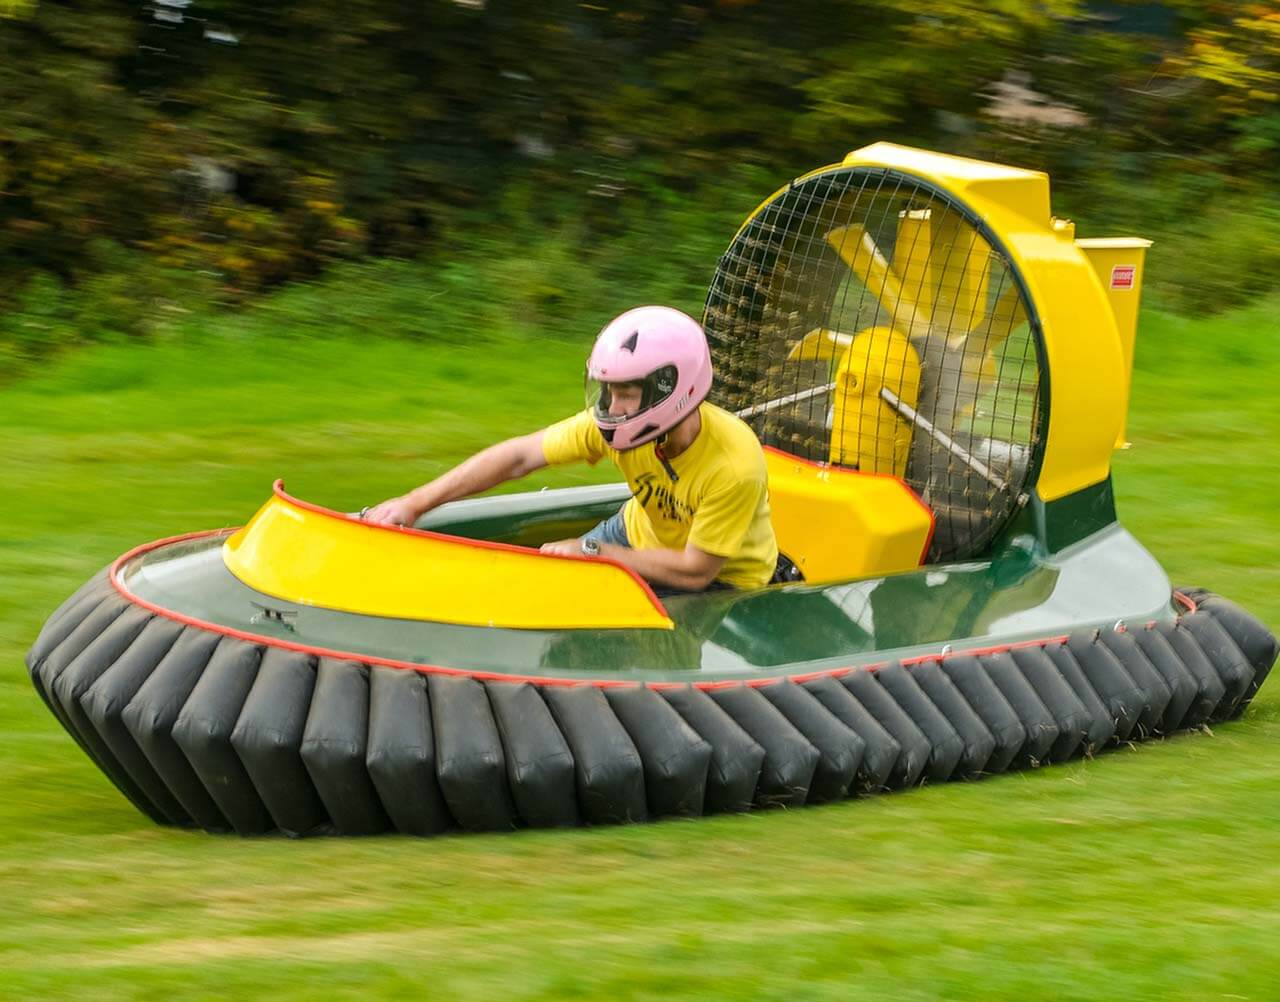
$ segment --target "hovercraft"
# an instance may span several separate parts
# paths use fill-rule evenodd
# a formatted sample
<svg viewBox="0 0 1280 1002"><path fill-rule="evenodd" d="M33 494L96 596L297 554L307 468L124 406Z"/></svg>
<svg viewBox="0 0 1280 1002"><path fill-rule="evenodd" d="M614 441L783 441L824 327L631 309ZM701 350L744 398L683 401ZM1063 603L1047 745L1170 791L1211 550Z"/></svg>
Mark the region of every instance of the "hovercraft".
<svg viewBox="0 0 1280 1002"><path fill-rule="evenodd" d="M753 212L719 260L703 317L717 372L711 400L748 421L766 448L774 527L792 579L753 591L719 591L659 599L639 576L606 560L540 554L539 543L584 532L626 500L627 485L573 488L454 502L411 528L380 527L290 496L281 483L247 525L147 543L121 556L55 610L26 658L35 687L63 727L129 800L155 822L245 834L412 833L603 823L809 803L1057 763L1123 743L1233 718L1244 712L1278 655L1275 637L1231 601L1197 590L1173 590L1160 565L1116 520L1110 476L1111 452L1122 440L1146 240L1076 240L1072 223L1051 217L1045 174L878 143L791 182Z"/></svg>

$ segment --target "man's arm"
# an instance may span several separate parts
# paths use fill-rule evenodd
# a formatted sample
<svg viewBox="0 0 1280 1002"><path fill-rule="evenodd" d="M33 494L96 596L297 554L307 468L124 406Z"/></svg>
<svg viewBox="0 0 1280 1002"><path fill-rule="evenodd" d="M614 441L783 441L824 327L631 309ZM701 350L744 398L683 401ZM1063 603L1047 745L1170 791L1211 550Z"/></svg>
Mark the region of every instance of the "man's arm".
<svg viewBox="0 0 1280 1002"><path fill-rule="evenodd" d="M503 441L472 456L446 473L402 496L385 501L370 509L363 517L370 522L387 525L412 525L424 514L444 503L477 494L505 482L522 477L547 465L542 446L543 430L531 434Z"/></svg>
<svg viewBox="0 0 1280 1002"><path fill-rule="evenodd" d="M703 497L694 518L684 550L662 549L632 549L610 545L601 545L601 555L622 563L652 583L692 591L703 590L712 583L728 559L713 552L729 554L738 552L767 488L767 481L762 477L732 481ZM577 552L581 544L576 539L548 545L553 548L566 544L566 550L552 552Z"/></svg>
<svg viewBox="0 0 1280 1002"><path fill-rule="evenodd" d="M627 566L649 582L688 591L700 591L710 586L728 559L708 553L688 543L683 551L661 548L637 550L611 544L602 544L600 556L612 559Z"/></svg>
<svg viewBox="0 0 1280 1002"><path fill-rule="evenodd" d="M688 591L701 591L713 582L725 563L727 558L708 553L690 544L683 551L659 548L637 550L611 544L601 544L599 556L611 559L628 567L650 583ZM581 554L580 539L568 539L542 545L542 552L566 555Z"/></svg>

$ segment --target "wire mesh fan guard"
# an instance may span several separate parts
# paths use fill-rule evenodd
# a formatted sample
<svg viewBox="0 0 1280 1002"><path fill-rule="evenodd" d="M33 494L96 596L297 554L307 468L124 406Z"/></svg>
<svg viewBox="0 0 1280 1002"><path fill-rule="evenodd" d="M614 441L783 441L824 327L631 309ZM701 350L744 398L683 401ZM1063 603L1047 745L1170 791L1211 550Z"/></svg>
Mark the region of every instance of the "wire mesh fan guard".
<svg viewBox="0 0 1280 1002"><path fill-rule="evenodd" d="M891 169L835 167L800 178L767 202L745 224L722 257L707 298L704 321L717 370L711 400L745 418L763 442L804 459L903 478L936 514L937 526L927 562L961 560L983 554L1016 510L1039 468L1047 419L1048 386L1039 324L1022 278L996 236L960 201L922 179Z"/></svg>

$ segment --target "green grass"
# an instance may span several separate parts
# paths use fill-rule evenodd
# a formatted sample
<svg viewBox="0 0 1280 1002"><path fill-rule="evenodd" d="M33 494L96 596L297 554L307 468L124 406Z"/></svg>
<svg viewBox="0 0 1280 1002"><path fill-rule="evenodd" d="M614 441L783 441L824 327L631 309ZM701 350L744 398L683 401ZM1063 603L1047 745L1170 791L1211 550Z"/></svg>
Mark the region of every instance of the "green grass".
<svg viewBox="0 0 1280 1002"><path fill-rule="evenodd" d="M248 840L157 828L135 812L74 746L35 696L20 660L46 614L77 584L127 546L171 533L243 521L282 475L298 495L350 509L406 488L497 437L535 426L579 406L582 341L494 339L469 347L347 338L265 337L248 321L231 338L205 335L186 345L90 348L3 390L0 411L0 809L0 994L9 997L408 997L532 999L597 998L892 999L1272 998L1280 977L1280 800L1275 749L1280 738L1280 682L1266 688L1244 721L1051 769L813 809L630 827L433 839ZM1129 430L1134 448L1116 455L1120 515L1179 581L1213 587L1280 625L1280 535L1274 467L1280 411L1271 385L1280 366L1279 300L1201 322L1148 312L1143 321ZM598 480L606 471L544 473L534 484Z"/></svg>

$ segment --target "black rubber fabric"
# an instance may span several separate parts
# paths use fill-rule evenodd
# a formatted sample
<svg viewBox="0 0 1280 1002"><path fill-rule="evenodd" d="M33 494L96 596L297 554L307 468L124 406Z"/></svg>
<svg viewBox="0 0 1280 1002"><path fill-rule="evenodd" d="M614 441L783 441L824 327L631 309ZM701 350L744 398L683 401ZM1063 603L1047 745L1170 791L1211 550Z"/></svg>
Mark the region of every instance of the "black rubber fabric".
<svg viewBox="0 0 1280 1002"><path fill-rule="evenodd" d="M136 606L127 609L118 617L58 674L51 687L52 703L60 708L67 728L91 754L103 772L139 810L158 823L175 823L176 819L167 815L130 776L98 732L79 701L103 673L123 655L153 617L148 611Z"/></svg>
<svg viewBox="0 0 1280 1002"><path fill-rule="evenodd" d="M173 737L210 795L236 832L245 835L266 833L273 827L272 818L230 741L242 708L256 677L263 650L255 645L228 637L219 645L183 707L173 727Z"/></svg>
<svg viewBox="0 0 1280 1002"><path fill-rule="evenodd" d="M1159 727L1163 732L1168 733L1183 727L1197 694L1196 680L1174 651L1166 638L1154 629L1143 628L1131 630L1130 634L1154 669L1160 674L1170 692L1170 698Z"/></svg>
<svg viewBox="0 0 1280 1002"><path fill-rule="evenodd" d="M871 671L859 669L846 674L838 680L894 739L899 744L900 752L888 780L888 786L894 788L915 786L920 782L929 763L931 751L929 739L908 714L894 700L875 679Z"/></svg>
<svg viewBox="0 0 1280 1002"><path fill-rule="evenodd" d="M1044 646L1045 653L1086 710L1087 718L1085 739L1082 750L1086 754L1091 755L1116 738L1117 723L1110 710L1089 681L1083 669L1065 644L1055 642Z"/></svg>
<svg viewBox="0 0 1280 1002"><path fill-rule="evenodd" d="M1138 724L1147 710L1147 699L1112 652L1096 638L1097 631L1078 631L1069 637L1067 647L1083 671L1090 684L1103 702L1115 723L1116 740L1123 742L1140 736Z"/></svg>
<svg viewBox="0 0 1280 1002"><path fill-rule="evenodd" d="M366 767L370 695L367 667L354 662L321 657L316 668L316 676L299 751L303 763L337 833L348 835L369 835L387 830L391 826Z"/></svg>
<svg viewBox="0 0 1280 1002"><path fill-rule="evenodd" d="M26 655L25 662L29 670L33 672L37 666L79 626L113 589L107 581L105 570L88 581L62 603L46 621L32 646Z"/></svg>
<svg viewBox="0 0 1280 1002"><path fill-rule="evenodd" d="M1007 651L982 655L980 660L987 674L997 686L1022 723L1026 734L1026 742L1014 761L1015 767L1036 767L1047 761L1059 734L1055 718L1040 698L1017 664Z"/></svg>
<svg viewBox="0 0 1280 1002"><path fill-rule="evenodd" d="M658 693L711 747L706 790L703 807L704 813L748 811L752 805L765 758L765 750L705 693L686 684L678 687L663 687Z"/></svg>
<svg viewBox="0 0 1280 1002"><path fill-rule="evenodd" d="M963 751L952 778L974 778L987 771L999 771L990 766L996 745L996 739L981 717L936 661L929 660L905 666L908 673L957 733L963 743Z"/></svg>
<svg viewBox="0 0 1280 1002"><path fill-rule="evenodd" d="M828 711L813 695L787 678L758 689L819 752L819 757L810 786L807 802L814 803L833 801L847 797L855 779L866 747L859 736Z"/></svg>
<svg viewBox="0 0 1280 1002"><path fill-rule="evenodd" d="M231 736L231 742L279 830L287 835L298 836L322 830L331 823L301 758L301 745L315 682L315 657L311 655L270 646L264 653L256 677Z"/></svg>
<svg viewBox="0 0 1280 1002"><path fill-rule="evenodd" d="M942 660L941 669L954 686L983 721L993 741L992 751L985 766L986 771L993 773L1003 772L1009 768L1027 740L1027 734L1018 716L1000 690L988 675L977 658L971 655L953 655Z"/></svg>
<svg viewBox="0 0 1280 1002"><path fill-rule="evenodd" d="M46 686L44 676L45 669L44 664L52 652L65 641L102 602L102 592L92 594L76 594L74 603L68 599L68 607L61 610L59 615L49 620L41 631L25 659L31 681L41 699L59 721L64 722L60 710L54 706Z"/></svg>
<svg viewBox="0 0 1280 1002"><path fill-rule="evenodd" d="M1087 740L1091 718L1084 704L1041 646L1028 646L1011 649L1010 654L1022 675L1032 687L1043 704L1052 715L1058 731L1058 737L1049 751L1048 758L1052 763L1066 761L1083 748Z"/></svg>
<svg viewBox="0 0 1280 1002"><path fill-rule="evenodd" d="M426 677L415 671L377 666L369 670L369 721L366 757L366 766L383 807L397 830L405 834L428 835L442 832L454 824L442 794L436 768L436 743Z"/></svg>
<svg viewBox="0 0 1280 1002"><path fill-rule="evenodd" d="M47 656L38 662L32 672L33 682L58 721L73 739L100 769L102 764L95 751L83 738L71 721L54 690L54 685L62 673L89 645L97 640L129 607L114 594L104 597L66 637Z"/></svg>
<svg viewBox="0 0 1280 1002"><path fill-rule="evenodd" d="M1165 638L1174 652L1195 680L1197 687L1196 696L1184 720L1184 727L1199 726L1213 719L1227 698L1226 687L1196 639L1180 622L1156 622L1151 629Z"/></svg>
<svg viewBox="0 0 1280 1002"><path fill-rule="evenodd" d="M507 782L505 759L499 734L483 684L469 677L432 674L427 677L431 713L436 745L436 768L440 789L452 815L464 829L476 831L512 829L517 821Z"/></svg>
<svg viewBox="0 0 1280 1002"><path fill-rule="evenodd" d="M648 816L643 763L633 742L610 708L601 690L593 685L545 686L542 693L568 743L574 759L580 809L585 820L594 824L606 824L645 820Z"/></svg>
<svg viewBox="0 0 1280 1002"><path fill-rule="evenodd" d="M680 815L694 816L702 814L712 751L711 746L699 736L671 705L650 688L639 686L610 686L603 691L611 708L635 745L643 764L648 809L651 816Z"/></svg>
<svg viewBox="0 0 1280 1002"><path fill-rule="evenodd" d="M170 650L142 684L122 712L122 721L153 769L195 823L208 831L226 831L231 827L229 822L196 774L172 735L173 728L183 707L222 639L219 635L193 628L183 630Z"/></svg>
<svg viewBox="0 0 1280 1002"><path fill-rule="evenodd" d="M1117 658L1148 700L1139 724L1142 737L1162 732L1162 726L1172 694L1162 676L1151 663L1141 648L1127 630L1113 630L1100 631L1099 639Z"/></svg>
<svg viewBox="0 0 1280 1002"><path fill-rule="evenodd" d="M113 594L107 594L96 600L68 633L42 657L33 660L32 676L37 687L48 699L52 698L53 683L69 663L75 659L90 643L98 638L119 616L132 607ZM55 712L61 713L60 707L54 706Z"/></svg>
<svg viewBox="0 0 1280 1002"><path fill-rule="evenodd" d="M179 622L156 616L144 628L135 640L113 664L105 670L81 697L80 704L90 723L122 768L157 808L172 824L189 825L193 820L151 765L123 722L123 711L142 685L172 648L184 628Z"/></svg>
<svg viewBox="0 0 1280 1002"><path fill-rule="evenodd" d="M101 574L61 604L26 657L34 686L69 733L127 797L158 822L198 825L212 831L367 834L394 828L416 834L436 833L456 822L475 829L617 821L837 799L850 792L943 779L1069 757L1079 750L1240 714L1278 656L1275 637L1237 605L1197 589L1198 611L1135 631L1078 631L1067 642L806 679L722 684L705 691L677 685L538 686L359 665L246 642L185 625L126 602Z"/></svg>
<svg viewBox="0 0 1280 1002"><path fill-rule="evenodd" d="M485 682L486 690L502 742L512 797L518 813L525 824L540 827L576 825L580 820L577 802L574 758L565 739L537 688L526 682Z"/></svg>
<svg viewBox="0 0 1280 1002"><path fill-rule="evenodd" d="M945 782L955 773L964 754L964 745L962 739L946 718L928 698L901 663L894 663L878 669L873 673L878 682L914 721L929 741L930 753L926 776L931 782Z"/></svg>
<svg viewBox="0 0 1280 1002"><path fill-rule="evenodd" d="M895 763L901 752L900 744L853 695L832 676L821 676L804 682L803 687L811 694L834 716L862 739L864 749L856 780L858 791L873 792L887 787Z"/></svg>
<svg viewBox="0 0 1280 1002"><path fill-rule="evenodd" d="M69 729L82 740L90 739L96 755L100 756L105 749L79 703L80 698L89 688L129 647L153 617L148 611L132 605L116 617L73 658L63 664L49 679L49 693L54 703L61 711ZM60 649L45 663L57 666Z"/></svg>
<svg viewBox="0 0 1280 1002"><path fill-rule="evenodd" d="M1223 627L1236 643L1254 670L1254 677L1237 709L1239 711L1252 700L1253 696L1266 679L1276 662L1280 649L1277 639L1259 620L1235 603L1218 595L1207 595L1199 600L1199 608L1211 614Z"/></svg>
<svg viewBox="0 0 1280 1002"><path fill-rule="evenodd" d="M1238 646L1222 626L1209 612L1198 612L1182 618L1182 624L1195 638L1222 680L1226 690L1226 696L1223 703L1215 712L1215 719L1225 719L1234 715L1250 689L1254 678L1253 669Z"/></svg>
<svg viewBox="0 0 1280 1002"><path fill-rule="evenodd" d="M750 687L740 684L711 690L710 697L766 751L754 800L758 806L799 806L805 803L821 753L764 697Z"/></svg>

